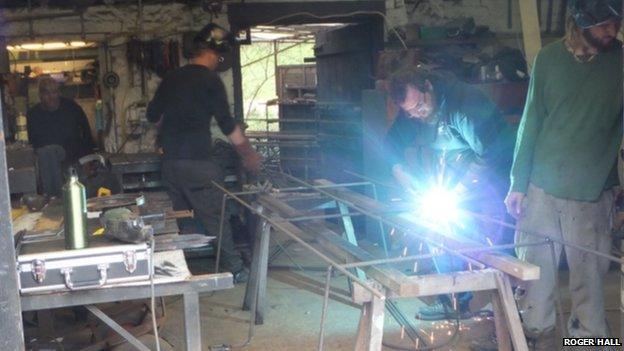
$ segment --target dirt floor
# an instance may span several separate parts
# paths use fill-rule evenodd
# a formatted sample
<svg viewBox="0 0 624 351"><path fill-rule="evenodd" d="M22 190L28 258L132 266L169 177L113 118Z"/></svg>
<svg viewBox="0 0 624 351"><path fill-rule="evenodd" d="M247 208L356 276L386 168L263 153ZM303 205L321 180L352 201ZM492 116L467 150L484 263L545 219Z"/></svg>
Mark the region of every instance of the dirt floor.
<svg viewBox="0 0 624 351"><path fill-rule="evenodd" d="M253 339L245 350L317 350L322 304L322 291L325 272L322 264L301 247L294 245L287 250L290 256L282 254L273 264L277 266L270 271L267 286L268 309L264 325L256 326ZM244 344L247 339L250 313L241 309L246 284L237 284L234 289L201 296L201 309L204 350L210 350L210 346L223 344L236 346ZM345 277L336 277L332 282L332 298L329 304L324 347L330 351L353 350L360 310L341 295L349 293ZM492 318L475 318L461 321L458 337L440 350L496 350ZM435 344L447 342L452 337L455 326L455 322L419 322L414 318L415 310L424 303L416 299L399 301L399 306L406 317ZM170 299L167 306L167 321L160 336L171 343L176 350L184 350L181 300ZM620 336L619 290L619 272L615 269L610 272L605 286L606 304L610 326L614 335ZM407 336L401 337L401 328L386 312L384 342L414 349L414 345ZM213 268L210 259L195 259L189 262L195 272ZM567 290L567 275L565 271L561 275L561 288L565 311L569 311L569 294ZM293 266L293 261L301 266L310 267L303 271ZM389 346L383 350L393 350Z"/></svg>

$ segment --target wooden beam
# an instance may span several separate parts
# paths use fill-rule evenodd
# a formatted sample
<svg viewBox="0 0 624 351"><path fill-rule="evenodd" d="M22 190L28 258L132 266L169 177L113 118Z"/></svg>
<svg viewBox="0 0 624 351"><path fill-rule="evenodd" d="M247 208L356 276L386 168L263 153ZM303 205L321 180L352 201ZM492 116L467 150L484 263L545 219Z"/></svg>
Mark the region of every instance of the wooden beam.
<svg viewBox="0 0 624 351"><path fill-rule="evenodd" d="M542 47L541 36L541 32L538 15L536 0L519 0L520 13L521 21L525 56L529 70L531 70L535 57L541 48Z"/></svg>
<svg viewBox="0 0 624 351"><path fill-rule="evenodd" d="M450 273L413 276L407 276L402 279L401 284L404 288L400 294L395 292L389 292L387 296L389 299L422 297L471 291L479 291L492 290L497 288L495 277L498 271L493 269L483 269L485 270L465 271ZM369 292L360 287L354 287L354 299L356 303L362 303L370 300L372 296Z"/></svg>
<svg viewBox="0 0 624 351"><path fill-rule="evenodd" d="M540 279L540 267L503 254L494 252L482 252L480 253L466 253L466 255L491 267L495 268L523 281ZM390 211L390 206L383 204L373 199L344 188L333 188L324 190L370 212L376 213L392 222L404 227L411 228L415 228L421 225L404 217L384 215ZM462 248L482 247L483 244L464 238L445 236L445 239L452 248L464 247ZM439 240L440 232L433 235L423 232L422 235L433 240ZM321 185L332 185L332 182L325 180L317 180L314 184Z"/></svg>
<svg viewBox="0 0 624 351"><path fill-rule="evenodd" d="M376 297L373 297L370 302L368 302L363 305L358 328L355 347L355 351L381 351L383 335L385 302Z"/></svg>
<svg viewBox="0 0 624 351"><path fill-rule="evenodd" d="M511 287L509 277L504 275L496 271L495 278L498 293L507 325L511 338L514 350L523 351L528 351L528 347L521 322Z"/></svg>

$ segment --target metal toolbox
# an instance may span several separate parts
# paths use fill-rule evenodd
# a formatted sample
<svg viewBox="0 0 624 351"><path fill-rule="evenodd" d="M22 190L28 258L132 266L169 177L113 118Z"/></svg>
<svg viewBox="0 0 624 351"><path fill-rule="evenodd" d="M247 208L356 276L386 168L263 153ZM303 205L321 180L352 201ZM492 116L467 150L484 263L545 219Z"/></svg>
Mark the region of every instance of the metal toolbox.
<svg viewBox="0 0 624 351"><path fill-rule="evenodd" d="M148 280L150 269L150 249L146 243L136 244L120 244L105 240L91 240L90 248L75 250L64 250L64 239L46 240L21 243L17 259L17 268L19 277L20 293L59 291L68 290L74 291L101 288L118 283Z"/></svg>

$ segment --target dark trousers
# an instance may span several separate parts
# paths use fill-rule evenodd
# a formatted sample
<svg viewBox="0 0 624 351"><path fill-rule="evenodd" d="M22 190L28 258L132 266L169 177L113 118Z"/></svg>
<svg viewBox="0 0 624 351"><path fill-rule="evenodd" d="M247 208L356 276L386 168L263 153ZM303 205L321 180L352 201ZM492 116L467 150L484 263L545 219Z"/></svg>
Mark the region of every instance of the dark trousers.
<svg viewBox="0 0 624 351"><path fill-rule="evenodd" d="M162 165L162 174L163 182L171 198L174 210L193 210L196 219L200 220L208 235L217 236L219 232L222 199L223 193L212 184L212 180L219 184L223 184L224 174L219 165L210 160L168 160L164 159ZM221 256L224 268L232 272L237 272L243 268L243 262L238 252L235 251L229 220L225 218L223 225L223 232L221 248Z"/></svg>
<svg viewBox="0 0 624 351"><path fill-rule="evenodd" d="M39 175L41 182L42 191L45 195L60 197L63 183L63 162L65 161L66 153L63 147L59 145L46 145L35 150L38 160L38 165Z"/></svg>

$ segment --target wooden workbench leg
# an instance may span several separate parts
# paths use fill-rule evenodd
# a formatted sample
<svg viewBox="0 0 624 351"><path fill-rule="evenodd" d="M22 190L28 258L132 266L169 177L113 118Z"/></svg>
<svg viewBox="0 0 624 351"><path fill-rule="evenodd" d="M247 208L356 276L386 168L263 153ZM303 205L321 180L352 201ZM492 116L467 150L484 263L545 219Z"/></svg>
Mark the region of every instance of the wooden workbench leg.
<svg viewBox="0 0 624 351"><path fill-rule="evenodd" d="M494 315L495 329L497 342L498 346L498 350L503 351L511 351L512 349L511 341L509 331L507 327L505 315L503 309L503 305L501 300L497 291L492 291L491 296Z"/></svg>
<svg viewBox="0 0 624 351"><path fill-rule="evenodd" d="M503 312L511 338L514 349L518 351L528 351L528 347L525 335L524 334L516 304L513 295L510 281L508 276L503 273L499 272L495 274L497 289L497 293L500 300Z"/></svg>
<svg viewBox="0 0 624 351"><path fill-rule="evenodd" d="M194 292L183 294L184 316L184 321L186 344L186 351L196 351L201 350L201 328L200 313L198 293Z"/></svg>
<svg viewBox="0 0 624 351"><path fill-rule="evenodd" d="M374 295L370 301L363 304L358 330L355 347L355 351L382 351L382 344L384 324L384 318L385 302Z"/></svg>

